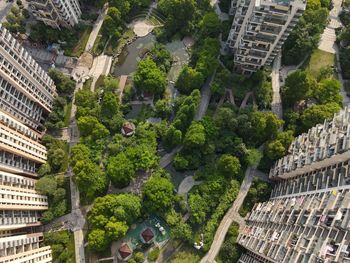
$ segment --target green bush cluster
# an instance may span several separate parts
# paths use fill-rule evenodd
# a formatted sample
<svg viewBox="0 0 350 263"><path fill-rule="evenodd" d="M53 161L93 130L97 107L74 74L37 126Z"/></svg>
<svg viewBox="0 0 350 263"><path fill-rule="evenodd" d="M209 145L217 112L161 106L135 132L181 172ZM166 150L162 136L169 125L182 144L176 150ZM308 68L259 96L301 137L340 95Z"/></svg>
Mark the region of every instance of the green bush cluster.
<svg viewBox="0 0 350 263"><path fill-rule="evenodd" d="M328 16L330 4L329 0L322 1L318 0L308 1L306 10L293 30L287 39L282 49L282 62L287 65L296 65L300 63L313 49L317 48L321 35L328 22Z"/></svg>
<svg viewBox="0 0 350 263"><path fill-rule="evenodd" d="M95 199L93 206L88 216L88 220L90 228L88 236L88 248L94 251L105 251L107 248L113 240L118 240L124 236L132 222L140 216L141 210L141 201L139 197L132 194L110 194L103 197L99 197Z"/></svg>
<svg viewBox="0 0 350 263"><path fill-rule="evenodd" d="M51 232L45 232L44 235L44 244L46 245L50 245L52 250L53 262L54 263L71 263L75 262L74 238L73 233L72 233L67 230L63 230L65 231Z"/></svg>

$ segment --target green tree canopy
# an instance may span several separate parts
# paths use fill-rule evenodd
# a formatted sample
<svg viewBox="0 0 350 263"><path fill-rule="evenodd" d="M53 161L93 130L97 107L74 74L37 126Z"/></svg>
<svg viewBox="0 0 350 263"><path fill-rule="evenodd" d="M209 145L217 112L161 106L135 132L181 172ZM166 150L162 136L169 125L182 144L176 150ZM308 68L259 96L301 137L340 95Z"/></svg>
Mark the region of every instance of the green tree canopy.
<svg viewBox="0 0 350 263"><path fill-rule="evenodd" d="M193 122L189 128L186 134L184 139L184 143L185 147L190 148L196 148L200 147L204 145L206 141L206 135L204 126L200 123L196 122Z"/></svg>
<svg viewBox="0 0 350 263"><path fill-rule="evenodd" d="M218 159L217 166L219 172L224 175L228 177L232 177L236 176L239 172L241 167L240 162L238 158L230 155L228 154L224 154Z"/></svg>
<svg viewBox="0 0 350 263"><path fill-rule="evenodd" d="M156 212L165 212L170 209L173 203L174 199L174 187L172 183L168 178L166 173L162 169L153 174L151 178L144 184L143 191L144 205L149 213Z"/></svg>
<svg viewBox="0 0 350 263"><path fill-rule="evenodd" d="M136 72L133 77L135 86L140 92L148 92L153 94L157 97L161 97L165 91L166 85L166 78L164 73L158 68L156 63L150 58L147 58L139 62Z"/></svg>
<svg viewBox="0 0 350 263"><path fill-rule="evenodd" d="M185 66L180 73L180 74L176 82L175 86L181 93L186 94L190 94L193 90L197 89L201 89L201 88L204 83L204 79L203 74L188 66Z"/></svg>
<svg viewBox="0 0 350 263"><path fill-rule="evenodd" d="M307 99L311 96L314 91L316 87L316 81L307 71L298 70L288 75L286 80L285 85L283 89L283 101L288 107L292 107L297 102Z"/></svg>
<svg viewBox="0 0 350 263"><path fill-rule="evenodd" d="M112 184L116 187L118 188L122 188L128 185L133 177L134 177L136 171L133 162L126 155L124 152L120 153L114 157L110 157L108 160L107 170L107 174L111 180Z"/></svg>

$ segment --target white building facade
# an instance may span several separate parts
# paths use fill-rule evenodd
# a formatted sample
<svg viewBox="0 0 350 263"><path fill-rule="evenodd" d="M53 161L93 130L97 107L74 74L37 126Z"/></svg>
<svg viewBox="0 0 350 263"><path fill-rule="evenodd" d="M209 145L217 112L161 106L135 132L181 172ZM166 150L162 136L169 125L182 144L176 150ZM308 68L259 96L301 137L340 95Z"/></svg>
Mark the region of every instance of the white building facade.
<svg viewBox="0 0 350 263"><path fill-rule="evenodd" d="M350 263L350 165L348 128L350 121L350 108L345 108L330 120L311 128L308 132L297 137L290 146L289 154L276 162L270 173L270 178L276 181L270 200L266 202L257 204L249 215L244 229L238 237L238 243L249 251L240 258L240 263L257 262L300 263L326 263L337 262Z"/></svg>
<svg viewBox="0 0 350 263"><path fill-rule="evenodd" d="M37 227L41 225L40 218L43 212L48 209L48 198L36 192L35 187L38 168L47 161L47 148L41 144L41 138L45 131L45 121L53 106L54 100L57 95L55 86L52 79L48 75L10 33L0 25L0 262L52 262L50 246L42 246L43 233L36 233Z"/></svg>
<svg viewBox="0 0 350 263"><path fill-rule="evenodd" d="M54 28L66 27L69 28L74 26L79 23L80 15L81 17L81 12L80 5L78 0L28 0L30 8L34 16L45 24Z"/></svg>
<svg viewBox="0 0 350 263"><path fill-rule="evenodd" d="M281 47L296 24L306 7L306 0L232 0L231 12L234 16L232 27L227 42L227 47L234 52L234 58L235 70L247 75L255 72L265 65L270 65L281 49Z"/></svg>

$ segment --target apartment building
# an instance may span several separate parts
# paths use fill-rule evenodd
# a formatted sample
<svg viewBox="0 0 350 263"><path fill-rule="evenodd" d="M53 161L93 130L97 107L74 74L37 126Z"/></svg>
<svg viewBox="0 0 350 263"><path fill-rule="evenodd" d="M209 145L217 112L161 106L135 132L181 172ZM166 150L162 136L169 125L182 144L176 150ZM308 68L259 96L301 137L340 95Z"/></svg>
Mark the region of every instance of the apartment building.
<svg viewBox="0 0 350 263"><path fill-rule="evenodd" d="M34 16L45 24L54 28L66 27L69 28L74 26L78 24L81 13L80 5L78 0L28 0L30 8Z"/></svg>
<svg viewBox="0 0 350 263"><path fill-rule="evenodd" d="M48 197L35 192L36 172L40 165L45 164L47 157L46 147L41 144L40 140L45 131L45 119L51 111L56 95L55 85L49 76L11 34L0 25L0 262L52 262L51 247L42 245L43 233L37 233L37 227L41 225L40 219L42 212L48 209Z"/></svg>
<svg viewBox="0 0 350 263"><path fill-rule="evenodd" d="M248 251L241 257L239 262L244 263L252 262L307 263L350 262L350 157L345 154L350 151L347 147L349 141L347 128L350 122L350 108L345 108L332 119L314 127L294 140L289 150L289 155L276 162L270 173L270 178L276 181L270 200L266 202L257 204L248 216L247 223L238 238L238 243ZM297 165L288 170L285 166L283 160L291 154ZM302 162L299 156L310 157L312 161Z"/></svg>
<svg viewBox="0 0 350 263"><path fill-rule="evenodd" d="M35 233L33 234L28 234L12 236L4 237L0 237L0 259L2 263L25 262L39 262L41 263L52 262L52 254L50 246L42 246L43 237L43 233Z"/></svg>
<svg viewBox="0 0 350 263"><path fill-rule="evenodd" d="M0 172L0 231L16 229L26 227L31 227L40 225L39 219L42 211L48 210L48 201L47 197L39 194L35 191L35 186L36 180L29 178L1 171Z"/></svg>
<svg viewBox="0 0 350 263"><path fill-rule="evenodd" d="M46 118L53 107L54 99L57 95L55 86L52 79L48 75L38 64L32 57L11 34L8 30L0 25L0 109L32 129L41 132L45 131L44 124Z"/></svg>
<svg viewBox="0 0 350 263"><path fill-rule="evenodd" d="M275 57L280 51L282 46L299 19L306 7L306 0L233 0L230 11L234 16L232 27L227 42L227 48L233 51L234 57L235 70L247 75L249 75L266 65L271 65Z"/></svg>

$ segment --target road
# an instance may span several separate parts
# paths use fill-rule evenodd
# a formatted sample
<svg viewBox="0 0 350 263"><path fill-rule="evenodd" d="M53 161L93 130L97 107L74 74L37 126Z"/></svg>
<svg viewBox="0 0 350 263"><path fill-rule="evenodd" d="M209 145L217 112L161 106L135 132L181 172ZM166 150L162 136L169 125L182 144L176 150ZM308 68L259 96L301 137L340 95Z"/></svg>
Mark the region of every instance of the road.
<svg viewBox="0 0 350 263"><path fill-rule="evenodd" d="M274 112L281 120L283 116L283 111L281 98L280 89L280 76L279 71L281 67L281 53L279 53L275 59L273 64L271 76L272 80L273 97L272 100L271 106L272 112Z"/></svg>
<svg viewBox="0 0 350 263"><path fill-rule="evenodd" d="M90 34L88 41L85 48L85 51L88 52L92 49L96 39L102 26L104 19L108 11L108 8L104 8L102 12L97 19Z"/></svg>
<svg viewBox="0 0 350 263"><path fill-rule="evenodd" d="M238 194L230 209L228 210L220 223L213 240L213 242L207 254L202 258L201 263L211 263L215 262L215 259L218 254L223 243L227 232L232 223L233 222L237 222L242 230L245 225L245 221L239 214L238 212L251 186L254 176L260 177L264 180L267 180L267 176L264 174L256 170L258 163L252 167L248 167L245 173L245 176L243 180ZM258 150L262 150L261 146Z"/></svg>
<svg viewBox="0 0 350 263"><path fill-rule="evenodd" d="M1 0L0 3L0 23L4 21L7 15L10 11L15 1L9 2L8 2L5 0Z"/></svg>

